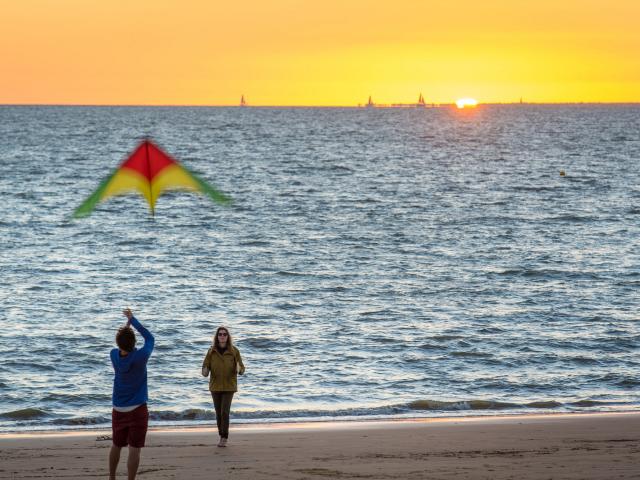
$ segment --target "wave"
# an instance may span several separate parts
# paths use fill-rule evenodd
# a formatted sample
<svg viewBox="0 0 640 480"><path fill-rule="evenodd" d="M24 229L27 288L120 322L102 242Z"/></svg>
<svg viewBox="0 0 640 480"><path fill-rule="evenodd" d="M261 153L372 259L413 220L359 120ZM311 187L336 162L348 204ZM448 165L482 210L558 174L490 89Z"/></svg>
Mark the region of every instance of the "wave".
<svg viewBox="0 0 640 480"><path fill-rule="evenodd" d="M547 218L545 221L551 221L570 222L577 223L594 221L597 220L597 217L591 216L584 216L572 214L566 214L564 215L560 215Z"/></svg>
<svg viewBox="0 0 640 480"><path fill-rule="evenodd" d="M545 410L560 411L579 411L584 408L591 410L595 408L605 411L611 407L627 406L633 410L639 406L631 403L596 401L587 399L568 403L551 400L530 401L525 403L479 399L448 401L425 399L402 404L393 404L374 407L331 409L309 409L233 411L231 416L240 422L256 422L326 420L345 418L378 418L424 416L420 413L439 414L463 414L468 411L477 414L511 410L520 412ZM166 424L215 421L215 410L193 408L180 411L150 409L150 421ZM85 417L57 418L42 423L57 426L92 426L110 423L110 416L106 415ZM43 410L31 408L0 414L0 418L17 421L44 419L51 416Z"/></svg>
<svg viewBox="0 0 640 480"><path fill-rule="evenodd" d="M51 422L53 425L60 426L79 426L100 425L109 423L111 420L111 416L97 416L93 417L76 417L68 418L56 419Z"/></svg>
<svg viewBox="0 0 640 480"><path fill-rule="evenodd" d="M561 187L547 186L533 186L519 185L521 186L516 185L511 188L515 191L530 192L551 192L560 188Z"/></svg>
<svg viewBox="0 0 640 480"><path fill-rule="evenodd" d="M562 406L562 403L554 401L540 401L538 402L532 402L525 404L526 406L530 408L543 409L553 409L558 408Z"/></svg>
<svg viewBox="0 0 640 480"><path fill-rule="evenodd" d="M640 386L640 379L627 378L629 379L625 379L618 381L615 385L619 386L619 387L627 389L636 388Z"/></svg>
<svg viewBox="0 0 640 480"><path fill-rule="evenodd" d="M286 271L278 271L274 274L276 275L288 277L304 277L310 275L307 273L300 272Z"/></svg>
<svg viewBox="0 0 640 480"><path fill-rule="evenodd" d="M411 410L426 411L458 411L462 410L483 411L488 411L512 409L518 409L522 410L531 409L546 409L550 410L575 407L581 408L602 407L607 407L622 404L619 402L603 402L588 400L582 400L570 403L563 403L553 400L535 401L523 403L507 402L475 399L477 400L459 401L452 401L420 400L412 402L407 405Z"/></svg>
<svg viewBox="0 0 640 480"><path fill-rule="evenodd" d="M369 316L383 314L388 312L388 310L383 308L384 309L377 309L358 312L358 315L363 316Z"/></svg>
<svg viewBox="0 0 640 480"><path fill-rule="evenodd" d="M32 362L26 362L22 363L17 361L11 361L3 364L6 367L15 367L16 370L42 371L55 371L55 367L49 365Z"/></svg>
<svg viewBox="0 0 640 480"><path fill-rule="evenodd" d="M171 421L201 420L215 420L215 411L203 409L188 409L180 412L170 411L164 411L150 412L150 417L152 420Z"/></svg>
<svg viewBox="0 0 640 480"><path fill-rule="evenodd" d="M514 403L501 402L482 400L458 401L451 402L430 400L419 400L410 403L408 406L411 410L428 411L445 411L468 410L499 410L518 407L518 405Z"/></svg>
<svg viewBox="0 0 640 480"><path fill-rule="evenodd" d="M444 350L448 348L448 347L444 345L440 345L429 343L425 343L417 347L422 350Z"/></svg>
<svg viewBox="0 0 640 480"><path fill-rule="evenodd" d="M67 404L75 402L86 403L111 401L111 395L106 393L98 393L88 394L84 393L80 394L54 393L50 393L42 397L42 401L47 402L59 402Z"/></svg>
<svg viewBox="0 0 640 480"><path fill-rule="evenodd" d="M253 240L249 241L240 242L239 245L240 246L244 247L251 246L264 247L271 246L271 242L267 241Z"/></svg>
<svg viewBox="0 0 640 480"><path fill-rule="evenodd" d="M292 343L278 338L274 338L270 337L261 336L259 337L248 337L243 340L243 343L252 348L258 350L262 350L281 349L289 347L293 345Z"/></svg>
<svg viewBox="0 0 640 480"><path fill-rule="evenodd" d="M332 165L327 167L324 169L330 171L343 172L352 172L356 171L352 168L348 167L344 165Z"/></svg>
<svg viewBox="0 0 640 480"><path fill-rule="evenodd" d="M285 303L280 303L275 305L275 308L277 308L281 310L295 310L301 308L301 305L291 302L283 302Z"/></svg>
<svg viewBox="0 0 640 480"><path fill-rule="evenodd" d="M585 272L567 271L552 269L538 269L521 267L523 268L515 268L494 272L495 274L503 276L518 276L528 278L536 278L540 277L555 278L565 278L578 279L597 280L601 278L596 273Z"/></svg>
<svg viewBox="0 0 640 480"><path fill-rule="evenodd" d="M30 420L45 417L49 415L46 411L40 409L34 408L27 408L1 413L0 414L0 419L7 419L19 421L20 420Z"/></svg>
<svg viewBox="0 0 640 480"><path fill-rule="evenodd" d="M562 403L555 401L537 401L526 403L521 403L503 402L487 400L476 400L447 402L428 400L423 400L410 403L409 407L414 410L437 411L448 411L471 410L477 411L482 410L492 411L494 410L517 409L555 409L563 406Z"/></svg>
<svg viewBox="0 0 640 480"><path fill-rule="evenodd" d="M432 340L444 342L453 340L457 340L465 338L467 338L463 335L451 334L442 334L440 335L434 335L430 337Z"/></svg>
<svg viewBox="0 0 640 480"><path fill-rule="evenodd" d="M624 135L617 135L613 137L608 141L615 142L622 142L633 141L636 139L628 137Z"/></svg>
<svg viewBox="0 0 640 480"><path fill-rule="evenodd" d="M470 351L455 351L451 353L451 356L465 358L488 358L493 357L493 355L489 353Z"/></svg>
<svg viewBox="0 0 640 480"><path fill-rule="evenodd" d="M578 407L592 407L605 406L610 404L606 402L604 402L590 400L581 400L579 401L570 403L569 405L571 406Z"/></svg>

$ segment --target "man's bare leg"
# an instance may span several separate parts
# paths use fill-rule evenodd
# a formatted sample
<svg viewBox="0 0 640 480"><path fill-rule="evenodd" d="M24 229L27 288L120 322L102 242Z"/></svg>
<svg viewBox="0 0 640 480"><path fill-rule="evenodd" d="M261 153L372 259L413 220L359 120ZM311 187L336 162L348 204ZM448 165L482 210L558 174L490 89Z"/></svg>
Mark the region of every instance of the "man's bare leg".
<svg viewBox="0 0 640 480"><path fill-rule="evenodd" d="M109 476L110 480L116 480L116 472L120 457L121 448L114 445L112 445L109 456Z"/></svg>
<svg viewBox="0 0 640 480"><path fill-rule="evenodd" d="M141 448L137 448L129 446L128 458L127 462L128 476L128 480L135 480L140 460Z"/></svg>

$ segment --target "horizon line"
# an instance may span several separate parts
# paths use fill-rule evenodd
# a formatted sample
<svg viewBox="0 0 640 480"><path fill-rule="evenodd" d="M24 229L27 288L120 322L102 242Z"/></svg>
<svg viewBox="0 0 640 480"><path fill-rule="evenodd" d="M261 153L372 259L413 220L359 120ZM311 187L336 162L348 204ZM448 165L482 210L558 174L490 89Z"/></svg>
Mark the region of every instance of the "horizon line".
<svg viewBox="0 0 640 480"><path fill-rule="evenodd" d="M245 105L233 104L173 104L151 103L147 104L141 103L137 104L117 103L24 103L0 103L0 107L181 107L204 108L325 108L367 108L367 103L352 104L320 105L306 104L292 105L264 104L249 104ZM636 101L622 101L618 102L594 101L552 102L519 101L503 102L478 102L478 106L490 105L640 105L640 100ZM419 109L424 107L411 104L374 103L373 108L403 108L410 109L415 108ZM431 105L448 107L449 106L457 106L455 102L431 103L424 109L429 109Z"/></svg>
<svg viewBox="0 0 640 480"><path fill-rule="evenodd" d="M251 104L241 105L236 103L230 104L217 104L143 103L0 103L0 107L160 107L222 108L368 108L366 103L335 105L315 105L311 104L305 105ZM526 102L518 100L510 102L478 102L477 106L490 105L640 105L640 100L621 102L591 101L567 102ZM433 106L444 107L456 106L456 101L439 103L435 102L427 104L426 107L412 103L373 103L374 108L418 109L423 108L427 110Z"/></svg>

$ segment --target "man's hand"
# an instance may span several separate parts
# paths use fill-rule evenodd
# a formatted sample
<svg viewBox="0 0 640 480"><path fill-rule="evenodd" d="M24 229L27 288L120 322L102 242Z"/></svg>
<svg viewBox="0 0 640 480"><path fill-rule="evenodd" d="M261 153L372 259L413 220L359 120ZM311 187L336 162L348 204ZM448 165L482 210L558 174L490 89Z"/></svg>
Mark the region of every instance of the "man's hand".
<svg viewBox="0 0 640 480"><path fill-rule="evenodd" d="M133 318L133 314L129 307L123 310L123 315L128 318L127 327L130 323L132 318Z"/></svg>

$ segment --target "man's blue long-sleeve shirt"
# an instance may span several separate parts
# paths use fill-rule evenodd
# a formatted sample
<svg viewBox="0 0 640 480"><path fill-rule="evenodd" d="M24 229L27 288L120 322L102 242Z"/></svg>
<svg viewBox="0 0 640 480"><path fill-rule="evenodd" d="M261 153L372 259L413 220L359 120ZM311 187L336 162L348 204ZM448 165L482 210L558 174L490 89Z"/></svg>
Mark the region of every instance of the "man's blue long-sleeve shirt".
<svg viewBox="0 0 640 480"><path fill-rule="evenodd" d="M154 348L154 336L145 328L144 328L136 318L132 317L130 323L142 336L145 341L144 346L140 349L135 348L125 356L121 358L118 348L113 349L110 353L111 361L115 372L112 399L113 406L118 407L127 407L146 403L148 399L147 378L147 372L146 368L147 362Z"/></svg>

